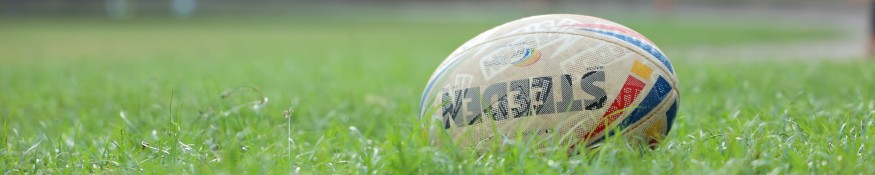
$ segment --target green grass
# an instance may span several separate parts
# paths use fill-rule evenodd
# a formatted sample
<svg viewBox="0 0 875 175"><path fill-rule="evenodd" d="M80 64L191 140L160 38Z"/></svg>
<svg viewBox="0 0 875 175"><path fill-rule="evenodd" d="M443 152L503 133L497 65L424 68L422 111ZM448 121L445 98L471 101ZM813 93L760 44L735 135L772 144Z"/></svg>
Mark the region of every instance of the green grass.
<svg viewBox="0 0 875 175"><path fill-rule="evenodd" d="M0 19L0 104L0 170L4 173L209 174L222 172L332 174L504 174L657 173L712 174L875 174L873 116L875 112L875 63L855 61L689 61L672 56L681 84L681 108L673 130L659 148L650 152L628 147L620 139L612 139L596 152L573 156L557 153L538 154L523 144L500 151L475 154L469 150L431 147L421 135L417 118L419 95L429 75L446 55L467 39L503 21L469 22L423 21L396 19L346 21L336 18L319 21L296 18L211 18L187 20L143 19L115 22L97 19ZM762 25L727 24L727 28L681 21L664 24L619 19L667 49L702 44L743 44L748 42L793 41L827 36L829 32ZM292 108L290 118L282 115Z"/></svg>

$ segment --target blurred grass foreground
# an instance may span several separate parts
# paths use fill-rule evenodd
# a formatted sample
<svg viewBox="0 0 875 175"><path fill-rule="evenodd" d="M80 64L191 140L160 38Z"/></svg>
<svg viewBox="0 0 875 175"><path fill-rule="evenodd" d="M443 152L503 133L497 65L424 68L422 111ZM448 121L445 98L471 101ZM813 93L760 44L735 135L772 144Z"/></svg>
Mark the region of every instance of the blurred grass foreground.
<svg viewBox="0 0 875 175"><path fill-rule="evenodd" d="M733 55L709 54L706 59L689 58L687 51L703 47L734 48L754 44L782 45L843 38L843 30L806 22L737 16L709 8L758 6L762 1L702 1L691 7L679 0L674 11L663 12L652 7L651 1L543 1L533 2L475 1L330 1L319 3L264 1L197 1L193 0L139 1L127 0L85 1L46 0L42 1L6 0L0 20L0 157L2 174L73 173L96 174L234 173L373 174L467 174L543 173L547 174L610 173L758 174L762 173L875 174L872 145L875 83L872 62L830 58L814 59L746 59ZM642 153L615 143L590 155L535 154L525 145L494 153L474 154L468 150L430 147L420 135L417 104L422 88L436 66L455 48L482 31L514 19L545 13L571 13L597 16L622 23L649 37L669 54L678 71L682 94L679 118L667 140L656 150ZM837 5L816 1L777 1L773 7L800 3L829 6Z"/></svg>

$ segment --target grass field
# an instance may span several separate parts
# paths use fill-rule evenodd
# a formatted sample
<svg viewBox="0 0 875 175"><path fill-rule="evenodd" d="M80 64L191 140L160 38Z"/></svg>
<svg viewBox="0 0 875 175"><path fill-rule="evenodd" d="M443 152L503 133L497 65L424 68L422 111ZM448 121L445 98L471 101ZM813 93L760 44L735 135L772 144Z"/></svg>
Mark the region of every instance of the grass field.
<svg viewBox="0 0 875 175"><path fill-rule="evenodd" d="M875 62L824 60L762 61L699 60L671 57L680 80L681 106L673 130L655 151L641 151L613 138L597 151L571 157L563 153L537 154L523 143L500 151L474 155L471 150L430 147L420 133L417 107L421 90L438 63L462 42L491 27L522 16L510 16L503 19L457 22L383 18L379 20L330 18L320 19L256 17L175 19L149 18L113 22L98 18L54 18L0 19L0 98L0 170L4 174L64 173L151 174L273 173L332 174L579 174L583 172L602 174L875 174L875 120ZM651 22L630 19L615 19L650 37L666 51L699 44L734 45L757 42L792 41L828 37L833 34L819 29L737 23L716 23L683 21Z"/></svg>

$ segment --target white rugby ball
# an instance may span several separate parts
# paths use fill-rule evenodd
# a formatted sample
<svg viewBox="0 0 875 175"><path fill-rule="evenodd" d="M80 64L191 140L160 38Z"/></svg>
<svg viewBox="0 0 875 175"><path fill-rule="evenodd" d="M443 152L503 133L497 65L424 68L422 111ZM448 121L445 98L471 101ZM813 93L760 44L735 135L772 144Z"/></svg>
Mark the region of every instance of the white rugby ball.
<svg viewBox="0 0 875 175"><path fill-rule="evenodd" d="M453 144L464 146L477 146L499 139L513 139L520 136L556 140L572 147L594 147L606 137L618 134L654 146L668 133L675 118L679 100L678 81L672 66L667 57L649 40L635 31L624 26L607 20L589 16L564 14L556 14L529 17L503 24L479 35L462 45L440 64L426 85L420 105L420 118L430 124L429 136L435 144L447 143L443 138L449 138Z"/></svg>

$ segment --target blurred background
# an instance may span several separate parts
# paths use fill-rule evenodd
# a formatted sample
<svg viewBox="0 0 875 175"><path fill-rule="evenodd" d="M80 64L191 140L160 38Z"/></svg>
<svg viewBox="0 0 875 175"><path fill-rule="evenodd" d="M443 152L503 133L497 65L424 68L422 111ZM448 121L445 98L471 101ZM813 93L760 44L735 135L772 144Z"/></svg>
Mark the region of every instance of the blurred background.
<svg viewBox="0 0 875 175"><path fill-rule="evenodd" d="M255 0L245 1L231 0L1 0L0 8L5 30L4 35L21 35L9 30L17 28L66 28L70 30L81 27L97 27L128 26L130 30L161 30L190 27L198 23L208 23L213 26L200 29L208 31L232 29L241 29L240 34L248 33L245 27L287 29L291 33L295 29L349 22L350 26L345 27L338 24L344 34L364 32L351 24L361 23L366 25L378 23L409 24L439 24L443 27L455 25L480 25L461 35L457 43L462 43L464 39L501 23L527 16L550 13L574 13L602 17L629 25L646 34L651 30L682 29L687 25L703 28L721 28L725 31L715 33L709 32L696 34L697 30L692 30L694 36L676 36L683 39L663 39L671 36L653 34L648 36L670 48L676 44L686 46L678 49L665 49L677 56L694 58L715 57L719 55L735 59L794 58L812 58L821 57L844 58L857 57L864 54L868 25L868 4L863 0L841 0L833 1L811 0L569 0L523 0L507 1L485 0L342 0L305 1ZM35 47L18 42L16 46L0 48L7 52L19 52ZM739 36L747 30L773 29L772 33L765 31L751 34L759 36ZM211 37L211 43L236 41L232 38ZM92 38L78 41L85 42L90 41L106 44L113 41ZM421 33L421 35L445 35L448 33ZM60 42L56 41L34 41L42 44ZM725 44L743 40L745 44ZM174 36L173 40L188 40ZM106 47L123 47L115 44Z"/></svg>

